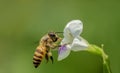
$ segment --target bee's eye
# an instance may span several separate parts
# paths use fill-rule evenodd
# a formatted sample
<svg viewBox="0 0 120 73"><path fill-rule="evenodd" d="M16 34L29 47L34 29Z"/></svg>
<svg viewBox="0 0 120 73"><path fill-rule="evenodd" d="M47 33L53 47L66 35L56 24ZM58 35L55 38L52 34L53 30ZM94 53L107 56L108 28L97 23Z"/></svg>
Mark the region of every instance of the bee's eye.
<svg viewBox="0 0 120 73"><path fill-rule="evenodd" d="M49 35L52 37L55 37L55 35L53 34Z"/></svg>
<svg viewBox="0 0 120 73"><path fill-rule="evenodd" d="M49 33L50 38L51 37L55 37L55 34L53 33Z"/></svg>

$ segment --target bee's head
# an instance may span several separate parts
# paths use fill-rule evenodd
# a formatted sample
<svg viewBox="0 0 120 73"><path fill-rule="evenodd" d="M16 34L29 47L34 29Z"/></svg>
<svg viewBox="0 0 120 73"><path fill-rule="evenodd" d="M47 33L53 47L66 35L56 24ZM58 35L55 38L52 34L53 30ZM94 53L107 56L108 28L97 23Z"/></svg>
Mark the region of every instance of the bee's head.
<svg viewBox="0 0 120 73"><path fill-rule="evenodd" d="M49 32L48 35L53 41L54 42L56 42L58 39L58 37L56 33L54 32Z"/></svg>

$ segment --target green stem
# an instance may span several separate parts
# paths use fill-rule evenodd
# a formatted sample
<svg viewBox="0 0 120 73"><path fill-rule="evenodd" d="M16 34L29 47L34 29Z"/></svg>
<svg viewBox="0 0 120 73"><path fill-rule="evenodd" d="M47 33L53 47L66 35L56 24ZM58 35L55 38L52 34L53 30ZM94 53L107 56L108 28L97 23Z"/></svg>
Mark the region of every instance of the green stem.
<svg viewBox="0 0 120 73"><path fill-rule="evenodd" d="M103 49L95 45L89 45L88 51L92 53L96 54L102 57L103 61L103 73L112 73L110 67L108 59L108 57L103 50Z"/></svg>
<svg viewBox="0 0 120 73"><path fill-rule="evenodd" d="M108 63L104 63L106 64L103 64L103 70L104 72L102 73L112 73L110 67Z"/></svg>
<svg viewBox="0 0 120 73"><path fill-rule="evenodd" d="M103 70L104 72L102 73L112 73L111 70L108 57L104 52L104 50L102 55L103 61Z"/></svg>

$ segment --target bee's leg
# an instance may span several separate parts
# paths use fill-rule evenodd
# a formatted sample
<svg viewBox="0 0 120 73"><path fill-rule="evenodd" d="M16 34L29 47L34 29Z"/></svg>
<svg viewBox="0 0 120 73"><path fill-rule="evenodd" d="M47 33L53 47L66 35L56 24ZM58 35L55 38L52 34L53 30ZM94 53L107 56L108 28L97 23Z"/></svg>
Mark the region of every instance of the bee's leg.
<svg viewBox="0 0 120 73"><path fill-rule="evenodd" d="M50 48L55 49L61 46L59 45L62 39L63 38L58 38L57 42L53 43L52 42L52 47Z"/></svg>
<svg viewBox="0 0 120 73"><path fill-rule="evenodd" d="M50 50L48 47L46 50L45 59L48 61L45 63L48 63L49 59L49 54L48 54Z"/></svg>
<svg viewBox="0 0 120 73"><path fill-rule="evenodd" d="M53 43L51 48L54 49L58 47L59 46L55 43Z"/></svg>
<svg viewBox="0 0 120 73"><path fill-rule="evenodd" d="M63 39L59 37L57 42L61 42L62 40Z"/></svg>
<svg viewBox="0 0 120 73"><path fill-rule="evenodd" d="M52 56L52 53L50 52L48 52L48 56L49 56L53 64L54 60Z"/></svg>
<svg viewBox="0 0 120 73"><path fill-rule="evenodd" d="M48 53L47 55L46 53L45 58L47 61L46 63L48 63L49 59Z"/></svg>
<svg viewBox="0 0 120 73"><path fill-rule="evenodd" d="M50 48L54 48L54 45L51 43L47 43L46 46Z"/></svg>
<svg viewBox="0 0 120 73"><path fill-rule="evenodd" d="M52 56L50 56L50 58L52 62L52 65L54 61Z"/></svg>
<svg viewBox="0 0 120 73"><path fill-rule="evenodd" d="M53 43L47 43L46 46L52 49L56 48L57 46L57 44Z"/></svg>
<svg viewBox="0 0 120 73"><path fill-rule="evenodd" d="M52 49L54 49L60 46L58 45L62 39L63 38L58 38L58 40L57 41L53 43L52 41L50 44L50 42L45 45L49 47Z"/></svg>

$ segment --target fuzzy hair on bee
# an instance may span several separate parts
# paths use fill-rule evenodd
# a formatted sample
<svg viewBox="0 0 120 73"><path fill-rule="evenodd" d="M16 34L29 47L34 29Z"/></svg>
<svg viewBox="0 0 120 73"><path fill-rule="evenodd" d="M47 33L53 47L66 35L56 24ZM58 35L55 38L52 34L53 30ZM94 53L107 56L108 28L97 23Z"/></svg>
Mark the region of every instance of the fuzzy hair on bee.
<svg viewBox="0 0 120 73"><path fill-rule="evenodd" d="M33 57L33 63L35 68L37 68L39 66L43 59L45 56L45 58L47 61L48 63L49 59L49 57L53 64L53 59L51 51L51 49L54 49L58 47L60 45L57 43L61 41L61 39L57 34L56 32L50 32L48 33L41 38L39 42L39 44L36 49Z"/></svg>

